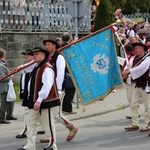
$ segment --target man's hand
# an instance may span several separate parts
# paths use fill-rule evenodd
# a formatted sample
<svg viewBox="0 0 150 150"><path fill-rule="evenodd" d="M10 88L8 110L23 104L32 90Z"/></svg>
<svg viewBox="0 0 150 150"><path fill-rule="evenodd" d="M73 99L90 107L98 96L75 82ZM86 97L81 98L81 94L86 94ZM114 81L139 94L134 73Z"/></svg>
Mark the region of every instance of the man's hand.
<svg viewBox="0 0 150 150"><path fill-rule="evenodd" d="M122 77L124 78L128 76L129 73L130 75L130 72L128 68L127 70L123 70L122 73Z"/></svg>
<svg viewBox="0 0 150 150"><path fill-rule="evenodd" d="M14 72L18 72L21 68L21 66L17 66L19 67L14 68L13 71Z"/></svg>
<svg viewBox="0 0 150 150"><path fill-rule="evenodd" d="M34 104L34 110L40 110L40 105L42 104L36 101Z"/></svg>
<svg viewBox="0 0 150 150"><path fill-rule="evenodd" d="M10 79L13 79L14 77L14 75L12 75L11 74Z"/></svg>

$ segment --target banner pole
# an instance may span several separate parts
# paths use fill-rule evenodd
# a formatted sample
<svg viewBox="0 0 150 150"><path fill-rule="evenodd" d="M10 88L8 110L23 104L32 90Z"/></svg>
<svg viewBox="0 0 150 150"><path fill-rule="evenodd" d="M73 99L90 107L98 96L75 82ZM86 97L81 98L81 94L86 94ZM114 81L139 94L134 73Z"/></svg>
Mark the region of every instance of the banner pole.
<svg viewBox="0 0 150 150"><path fill-rule="evenodd" d="M115 23L110 25L109 25L103 28L88 35L84 37L79 39L79 40L73 42L65 46L63 46L63 47L58 49L58 51L61 51L71 46L72 45L73 45L82 41L86 39L99 33L100 32L101 32L111 27L113 26L111 25L115 25Z"/></svg>
<svg viewBox="0 0 150 150"><path fill-rule="evenodd" d="M30 63L29 63L26 65L21 67L17 70L14 70L12 71L8 74L0 78L0 82L1 81L16 73L17 73L26 68L30 66L35 63L34 61Z"/></svg>

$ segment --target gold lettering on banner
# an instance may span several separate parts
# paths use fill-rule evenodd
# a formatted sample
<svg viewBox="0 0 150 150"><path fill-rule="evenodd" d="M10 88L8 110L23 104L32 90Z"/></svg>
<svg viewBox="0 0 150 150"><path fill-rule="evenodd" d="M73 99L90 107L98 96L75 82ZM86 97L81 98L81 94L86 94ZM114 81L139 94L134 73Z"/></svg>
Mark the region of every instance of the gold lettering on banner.
<svg viewBox="0 0 150 150"><path fill-rule="evenodd" d="M84 85L80 85L86 87L90 87L95 84L96 84L96 83L91 73L90 72L91 68L86 61L85 57L86 56L82 55L77 59L76 55L77 56L74 52L72 52L74 51L70 49L67 54L67 56L66 54L68 60L70 60L70 63L73 64L76 69L77 73L78 71L79 77L81 80L83 84ZM88 98L92 99L90 98L92 98L92 94L90 89L88 89L83 93L83 97L87 99Z"/></svg>
<svg viewBox="0 0 150 150"><path fill-rule="evenodd" d="M95 84L95 83L94 79L90 73L90 68L85 61L85 59L84 55L81 55L80 58L81 61L78 61L76 58L74 61L75 66L78 72L80 72L80 77L85 86L89 86L89 83L91 85Z"/></svg>
<svg viewBox="0 0 150 150"><path fill-rule="evenodd" d="M102 48L108 52L109 54L110 52L110 47L109 46L102 43L94 42L93 43L93 47L98 47Z"/></svg>
<svg viewBox="0 0 150 150"><path fill-rule="evenodd" d="M107 43L112 37L109 33L104 33L104 36Z"/></svg>
<svg viewBox="0 0 150 150"><path fill-rule="evenodd" d="M73 54L73 50L69 50L69 52L67 54L67 58L70 59L71 58L75 58L76 56L74 52Z"/></svg>
<svg viewBox="0 0 150 150"><path fill-rule="evenodd" d="M92 90L87 90L87 92L83 94L83 97L86 98L92 98L91 91Z"/></svg>

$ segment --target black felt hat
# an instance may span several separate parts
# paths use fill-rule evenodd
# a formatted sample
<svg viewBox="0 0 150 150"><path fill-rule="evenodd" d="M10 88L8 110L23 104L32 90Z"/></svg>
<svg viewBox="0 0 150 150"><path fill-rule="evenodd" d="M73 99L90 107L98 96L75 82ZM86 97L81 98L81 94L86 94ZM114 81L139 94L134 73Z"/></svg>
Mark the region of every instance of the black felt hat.
<svg viewBox="0 0 150 150"><path fill-rule="evenodd" d="M37 47L34 47L30 54L32 55L35 51L36 52L41 51L45 53L46 57L47 56L49 55L49 51L48 51L45 49L39 46L35 46Z"/></svg>
<svg viewBox="0 0 150 150"><path fill-rule="evenodd" d="M27 54L31 55L31 53L32 49L26 49L25 51L20 54L26 55Z"/></svg>
<svg viewBox="0 0 150 150"><path fill-rule="evenodd" d="M139 46L143 47L146 52L148 49L148 48L145 44L138 42L132 44L133 47L138 46Z"/></svg>
<svg viewBox="0 0 150 150"><path fill-rule="evenodd" d="M132 45L128 44L124 46L125 50L128 51L132 52L134 49Z"/></svg>
<svg viewBox="0 0 150 150"><path fill-rule="evenodd" d="M56 45L56 49L59 49L61 47L59 45L55 40L51 39L45 39L47 40L43 40L43 43L45 46L46 42L50 42Z"/></svg>

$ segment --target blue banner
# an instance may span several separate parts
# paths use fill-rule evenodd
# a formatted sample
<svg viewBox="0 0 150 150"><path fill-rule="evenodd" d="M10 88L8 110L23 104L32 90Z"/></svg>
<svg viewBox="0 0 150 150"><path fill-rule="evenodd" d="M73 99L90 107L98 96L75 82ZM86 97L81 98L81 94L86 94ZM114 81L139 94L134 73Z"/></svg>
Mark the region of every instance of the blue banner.
<svg viewBox="0 0 150 150"><path fill-rule="evenodd" d="M116 49L114 40L114 36L110 27L107 29L99 33L73 45L67 48L62 51L66 59L69 71L73 80L75 86L78 92L79 96L79 97L82 101L84 105L90 104L90 103L103 98L114 88L117 86L122 84L122 78L120 72L116 55Z"/></svg>

